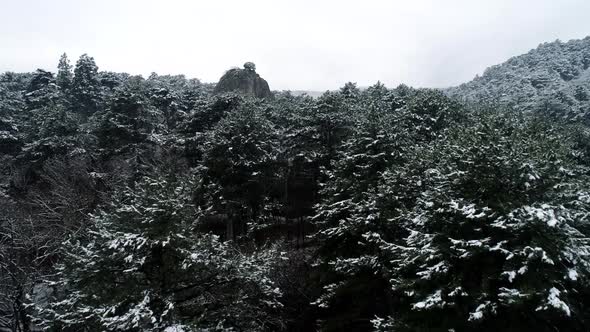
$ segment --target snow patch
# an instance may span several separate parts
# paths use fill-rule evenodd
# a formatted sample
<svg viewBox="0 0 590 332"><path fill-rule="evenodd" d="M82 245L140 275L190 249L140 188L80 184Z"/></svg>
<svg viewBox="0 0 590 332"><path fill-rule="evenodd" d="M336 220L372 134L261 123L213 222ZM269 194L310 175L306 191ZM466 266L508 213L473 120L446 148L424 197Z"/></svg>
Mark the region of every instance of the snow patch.
<svg viewBox="0 0 590 332"><path fill-rule="evenodd" d="M540 208L528 206L524 207L525 212L531 216L539 220L546 222L548 226L553 227L557 226L561 221L555 214L555 210L548 205L544 203Z"/></svg>
<svg viewBox="0 0 590 332"><path fill-rule="evenodd" d="M457 287L447 295L450 297L459 296L466 296L469 294L465 292L461 286L460 286L458 287Z"/></svg>
<svg viewBox="0 0 590 332"><path fill-rule="evenodd" d="M506 275L508 278L508 280L511 284L515 278L517 274L515 271L506 271L502 273L502 275Z"/></svg>
<svg viewBox="0 0 590 332"><path fill-rule="evenodd" d="M441 290L437 290L437 291L429 296L423 301L418 302L413 304L413 309L419 309L417 310L428 309L434 307L442 307L446 304L445 303L442 299L441 293L442 294Z"/></svg>
<svg viewBox="0 0 590 332"><path fill-rule="evenodd" d="M539 306L536 310L537 311L550 309L548 308L551 307L562 311L567 315L565 316L569 316L571 315L571 311L568 305L558 297L561 293L559 290L554 287L549 290L549 294L547 298L547 304L543 306Z"/></svg>
<svg viewBox="0 0 590 332"><path fill-rule="evenodd" d="M570 280L575 281L578 279L578 274L576 270L572 269L571 268L568 272L568 276Z"/></svg>

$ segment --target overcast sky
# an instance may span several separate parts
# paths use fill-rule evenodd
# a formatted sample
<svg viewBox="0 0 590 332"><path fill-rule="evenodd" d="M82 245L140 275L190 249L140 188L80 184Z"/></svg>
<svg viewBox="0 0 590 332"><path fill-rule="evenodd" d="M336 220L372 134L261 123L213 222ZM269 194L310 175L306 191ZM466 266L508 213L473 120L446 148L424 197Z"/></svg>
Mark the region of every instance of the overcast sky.
<svg viewBox="0 0 590 332"><path fill-rule="evenodd" d="M120 71L147 76L152 72L160 74L182 74L215 83L225 70L251 60L273 90L322 90L338 88L349 80L364 86L381 81L391 88L400 83L421 87L445 87L468 81L487 67L529 50L546 41L578 39L590 34L590 0L437 0L375 1L369 0L299 0L295 1L217 0L204 1L190 0L96 0L0 0L0 71L31 71L39 67L54 71L61 53L66 52L73 64L83 52L93 56L101 70Z"/></svg>

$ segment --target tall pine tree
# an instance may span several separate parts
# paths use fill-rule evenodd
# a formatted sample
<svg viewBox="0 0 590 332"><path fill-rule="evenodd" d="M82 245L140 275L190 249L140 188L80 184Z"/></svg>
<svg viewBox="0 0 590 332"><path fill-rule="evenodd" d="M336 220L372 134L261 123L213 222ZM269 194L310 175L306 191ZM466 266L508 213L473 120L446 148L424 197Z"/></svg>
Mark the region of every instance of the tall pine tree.
<svg viewBox="0 0 590 332"><path fill-rule="evenodd" d="M73 76L72 67L66 53L61 55L58 65L58 71L56 79L56 82L59 88L64 92L68 92L72 86Z"/></svg>
<svg viewBox="0 0 590 332"><path fill-rule="evenodd" d="M95 113L98 109L100 98L100 84L98 78L98 68L93 58L84 53L79 59L75 66L72 87L73 107L75 112L84 116L89 116Z"/></svg>

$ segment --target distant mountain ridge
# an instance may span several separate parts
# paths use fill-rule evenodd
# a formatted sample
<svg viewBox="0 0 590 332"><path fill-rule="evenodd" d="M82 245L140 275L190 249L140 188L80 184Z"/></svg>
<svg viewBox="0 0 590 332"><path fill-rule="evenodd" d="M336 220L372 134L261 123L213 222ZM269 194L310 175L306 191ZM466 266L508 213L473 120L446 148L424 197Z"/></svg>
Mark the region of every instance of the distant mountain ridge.
<svg viewBox="0 0 590 332"><path fill-rule="evenodd" d="M303 90L289 90L289 91L292 95L297 96L307 95L313 98L315 98L319 97L325 93L327 91L323 91Z"/></svg>
<svg viewBox="0 0 590 332"><path fill-rule="evenodd" d="M590 118L590 36L580 40L571 40L567 42L556 41L542 44L525 54L513 57L504 63L487 68L482 76L476 76L472 81L444 90L450 95L466 101L498 101L518 109L544 112L572 120L579 120L589 123Z"/></svg>
<svg viewBox="0 0 590 332"><path fill-rule="evenodd" d="M305 95L309 96L313 98L317 98L323 95L327 92L333 92L338 90L339 89L333 90L328 90L324 90L323 91L317 90L285 90L295 96L300 96ZM357 88L362 91L363 91L369 88L369 86L358 86Z"/></svg>

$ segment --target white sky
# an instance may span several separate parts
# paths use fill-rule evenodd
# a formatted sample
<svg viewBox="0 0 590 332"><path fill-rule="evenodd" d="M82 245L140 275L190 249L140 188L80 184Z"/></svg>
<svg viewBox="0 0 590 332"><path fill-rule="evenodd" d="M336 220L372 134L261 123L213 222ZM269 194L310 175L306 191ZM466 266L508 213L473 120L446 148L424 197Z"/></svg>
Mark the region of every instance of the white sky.
<svg viewBox="0 0 590 332"><path fill-rule="evenodd" d="M270 0L266 1L250 0L158 0L0 0L0 71L30 71L40 68L55 71L60 54L66 51L73 64L83 52L93 56L101 70L118 71L147 76L152 72L160 74L182 74L215 83L225 70L248 61L256 63L258 73L268 81L272 90L322 90L339 88L347 81L357 82L359 86L370 85L380 80L391 88L400 83L422 87L444 87L468 81L487 67L534 48L541 42L582 38L590 34L590 0L353 0Z"/></svg>

